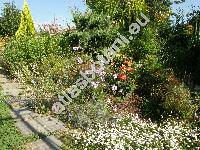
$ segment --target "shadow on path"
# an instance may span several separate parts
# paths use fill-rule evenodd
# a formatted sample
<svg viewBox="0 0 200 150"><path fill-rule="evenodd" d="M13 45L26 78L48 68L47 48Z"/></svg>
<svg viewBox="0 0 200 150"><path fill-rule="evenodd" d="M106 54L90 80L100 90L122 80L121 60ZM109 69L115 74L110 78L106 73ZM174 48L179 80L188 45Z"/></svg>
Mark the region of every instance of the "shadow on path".
<svg viewBox="0 0 200 150"><path fill-rule="evenodd" d="M19 111L14 110L11 105L7 102L5 100L5 102L16 116L17 116L17 118L21 120L27 128L31 130L34 134L39 136L39 138L53 150L58 150L60 149L59 146L50 139L45 139L47 136L44 134L40 132L39 132L26 121L18 112ZM9 118L5 118L4 120L11 119Z"/></svg>

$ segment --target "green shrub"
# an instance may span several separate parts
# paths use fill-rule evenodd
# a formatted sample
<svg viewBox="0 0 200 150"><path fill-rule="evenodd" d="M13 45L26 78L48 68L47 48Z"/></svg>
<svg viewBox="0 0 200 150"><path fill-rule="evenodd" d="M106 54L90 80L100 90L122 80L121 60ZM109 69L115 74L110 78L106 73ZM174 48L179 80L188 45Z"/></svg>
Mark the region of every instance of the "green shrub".
<svg viewBox="0 0 200 150"><path fill-rule="evenodd" d="M73 15L73 22L75 23L77 30L82 31L86 31L97 30L102 29L111 25L111 21L109 17L103 14L99 14L88 12L84 13L86 14L82 14L79 12L74 12Z"/></svg>
<svg viewBox="0 0 200 150"><path fill-rule="evenodd" d="M59 36L53 36L46 35L42 36L30 37L26 37L19 39L13 39L6 45L5 50L3 55L4 59L4 60L10 67L14 67L15 69L16 65L17 65L22 62L26 64L30 64L36 62L41 62L43 58L44 58L51 54L56 54L61 55L64 53L59 46L60 38Z"/></svg>
<svg viewBox="0 0 200 150"><path fill-rule="evenodd" d="M15 4L14 3L14 2L10 3L4 3L4 9L3 7L0 19L0 36L4 36L2 37L9 36L14 36L19 27L20 21L20 10L16 8Z"/></svg>
<svg viewBox="0 0 200 150"><path fill-rule="evenodd" d="M175 86L171 85L170 84L167 88L167 92L164 99L164 104L163 102L164 108L168 111L172 111L172 113L179 114L180 117L185 118L191 118L194 114L194 109L195 111L194 105L192 105L191 97L190 92L184 85Z"/></svg>
<svg viewBox="0 0 200 150"><path fill-rule="evenodd" d="M67 87L71 85L74 80L74 76L77 74L76 63L76 58L71 55L68 51L64 51L59 47L61 37L59 35L55 36L45 35L40 36L30 37L26 37L19 39L12 39L6 46L3 55L4 62L9 72L10 71L11 75L16 77L27 86L27 88L32 90L34 97L35 95L36 102L37 103L33 102L36 109L41 112L49 110L53 102L57 98L57 94L63 90ZM46 101L50 104L47 105ZM46 104L47 108L44 108Z"/></svg>
<svg viewBox="0 0 200 150"><path fill-rule="evenodd" d="M81 13L77 12L75 13L74 14L74 22L76 26L76 31L72 32L69 32L65 33L63 39L60 44L63 49L65 49L69 47L71 48L77 46L81 46L84 52L90 54L100 53L102 49L111 46L112 42L114 42L115 39L117 35L118 29L117 27L112 26L111 21L107 16L102 14L98 15L94 13L88 12L84 14L79 14Z"/></svg>
<svg viewBox="0 0 200 150"><path fill-rule="evenodd" d="M142 75L139 77L137 81L138 87L136 90L136 92L141 98L142 96L144 100L141 106L140 107L142 111L143 116L146 118L150 118L153 120L159 120L163 114L164 113L164 109L162 105L162 98L166 90L164 85L163 87L163 84L164 80L161 75L155 72L156 73L152 73L148 71L142 71Z"/></svg>
<svg viewBox="0 0 200 150"><path fill-rule="evenodd" d="M194 113L196 112L196 108L194 104L192 102L192 97L191 97L189 89L186 88L181 81L177 80L174 74L164 73L166 74L160 74L156 73L158 74L146 74L142 75L139 79L139 83L138 84L140 85L137 90L140 96L144 98L144 101L141 107L144 116L148 118L149 117L153 119L154 120L158 120L162 118L162 116L166 118L168 118L170 114L171 115L175 117L186 118L190 118L194 117Z"/></svg>
<svg viewBox="0 0 200 150"><path fill-rule="evenodd" d="M144 13L146 10L146 4L144 0L131 0L127 2L128 1L112 0L109 1L105 0L88 0L86 3L91 9L94 13L105 14L109 15L111 18L112 19L118 22L122 25L126 25L126 23L130 23L142 12Z"/></svg>
<svg viewBox="0 0 200 150"><path fill-rule="evenodd" d="M176 15L176 24L171 27L169 31L172 33L168 35L164 49L162 49L162 57L161 57L164 63L167 67L173 68L175 72L180 78L184 78L187 82L188 78L196 84L200 84L200 80L199 76L200 72L199 67L200 69L199 63L200 65L200 55L199 51L200 47L199 29L200 25L199 16L200 16L200 12L192 10L192 11L187 14L188 18L187 23L184 23L184 17L181 15Z"/></svg>
<svg viewBox="0 0 200 150"><path fill-rule="evenodd" d="M111 114L106 103L101 100L96 101L98 102L86 102L83 104L72 104L66 108L68 112L68 113L63 115L62 118L62 120L69 122L73 127L85 129L88 127L94 126L93 125L101 122L102 123L106 121L109 121L109 118L111 118Z"/></svg>
<svg viewBox="0 0 200 150"><path fill-rule="evenodd" d="M72 52L72 48L78 46L79 46L79 42L80 38L79 34L76 32L66 32L63 37L63 38L60 42L60 47L61 45L62 49L69 49L69 47Z"/></svg>
<svg viewBox="0 0 200 150"><path fill-rule="evenodd" d="M77 74L79 73L80 67L77 63L75 58L74 57L70 58L67 58L53 54L51 54L46 57L42 59L40 63L36 62L29 64L24 64L20 63L21 67L17 69L18 73L16 76L28 87L26 88L30 89L33 93L34 98L35 96L35 102L33 102L33 104L35 108L39 112L45 112L51 110L51 107L54 101L57 100L57 94L62 93L60 92L64 91L73 84L74 84Z"/></svg>
<svg viewBox="0 0 200 150"><path fill-rule="evenodd" d="M74 127L79 128L85 129L94 125L98 123L102 123L109 120L112 116L110 111L108 105L105 100L106 100L106 93L103 92L103 86L99 84L99 87L95 88L91 86L87 87L86 89L82 90L80 95L77 98L73 99L73 102L67 106L66 107L66 111L65 113L61 115L62 120L67 121Z"/></svg>

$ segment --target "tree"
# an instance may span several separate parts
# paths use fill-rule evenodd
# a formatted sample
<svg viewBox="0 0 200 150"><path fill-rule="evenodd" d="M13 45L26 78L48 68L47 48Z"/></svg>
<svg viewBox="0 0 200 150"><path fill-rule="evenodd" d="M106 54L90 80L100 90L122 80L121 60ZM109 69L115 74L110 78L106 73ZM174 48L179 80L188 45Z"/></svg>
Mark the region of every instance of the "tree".
<svg viewBox="0 0 200 150"><path fill-rule="evenodd" d="M16 8L16 7L14 3L14 2L10 3L4 3L4 9L3 7L0 19L0 36L4 36L3 37L7 36L11 36L15 35L15 34L19 27L20 21L20 10Z"/></svg>
<svg viewBox="0 0 200 150"><path fill-rule="evenodd" d="M93 12L102 13L109 15L111 18L117 21L119 21L120 24L123 25L126 23L132 23L136 18L136 17L140 16L140 13L143 12L143 13L146 12L147 8L146 7L145 0L128 0L130 1L122 0L86 0L86 4L91 8Z"/></svg>
<svg viewBox="0 0 200 150"><path fill-rule="evenodd" d="M30 10L28 4L26 0L24 0L23 10L22 11L21 16L21 20L19 28L16 33L16 36L17 38L23 36L31 36L35 34L34 22L33 21Z"/></svg>

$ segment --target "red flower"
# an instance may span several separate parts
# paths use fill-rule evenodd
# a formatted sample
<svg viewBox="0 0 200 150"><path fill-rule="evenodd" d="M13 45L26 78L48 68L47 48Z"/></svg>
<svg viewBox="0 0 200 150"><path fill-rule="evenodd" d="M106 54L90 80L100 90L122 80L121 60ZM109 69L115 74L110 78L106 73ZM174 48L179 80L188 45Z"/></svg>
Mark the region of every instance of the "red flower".
<svg viewBox="0 0 200 150"><path fill-rule="evenodd" d="M127 75L125 74L118 74L118 76L117 77L122 80L126 80L127 79Z"/></svg>
<svg viewBox="0 0 200 150"><path fill-rule="evenodd" d="M128 60L126 60L122 63L128 65L130 67L132 64L132 62Z"/></svg>
<svg viewBox="0 0 200 150"><path fill-rule="evenodd" d="M133 68L129 67L127 69L128 72L133 72L135 70Z"/></svg>
<svg viewBox="0 0 200 150"><path fill-rule="evenodd" d="M119 67L120 70L125 71L126 71L127 67L126 69L126 66L122 65L123 66Z"/></svg>

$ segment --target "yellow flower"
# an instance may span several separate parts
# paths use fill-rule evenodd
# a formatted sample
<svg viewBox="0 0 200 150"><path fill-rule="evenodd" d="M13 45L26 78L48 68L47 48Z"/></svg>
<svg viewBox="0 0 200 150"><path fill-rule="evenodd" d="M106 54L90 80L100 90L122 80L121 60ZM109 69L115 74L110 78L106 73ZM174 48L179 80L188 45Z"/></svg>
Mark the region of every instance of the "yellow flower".
<svg viewBox="0 0 200 150"><path fill-rule="evenodd" d="M119 53L115 56L117 57L121 57L123 55Z"/></svg>

